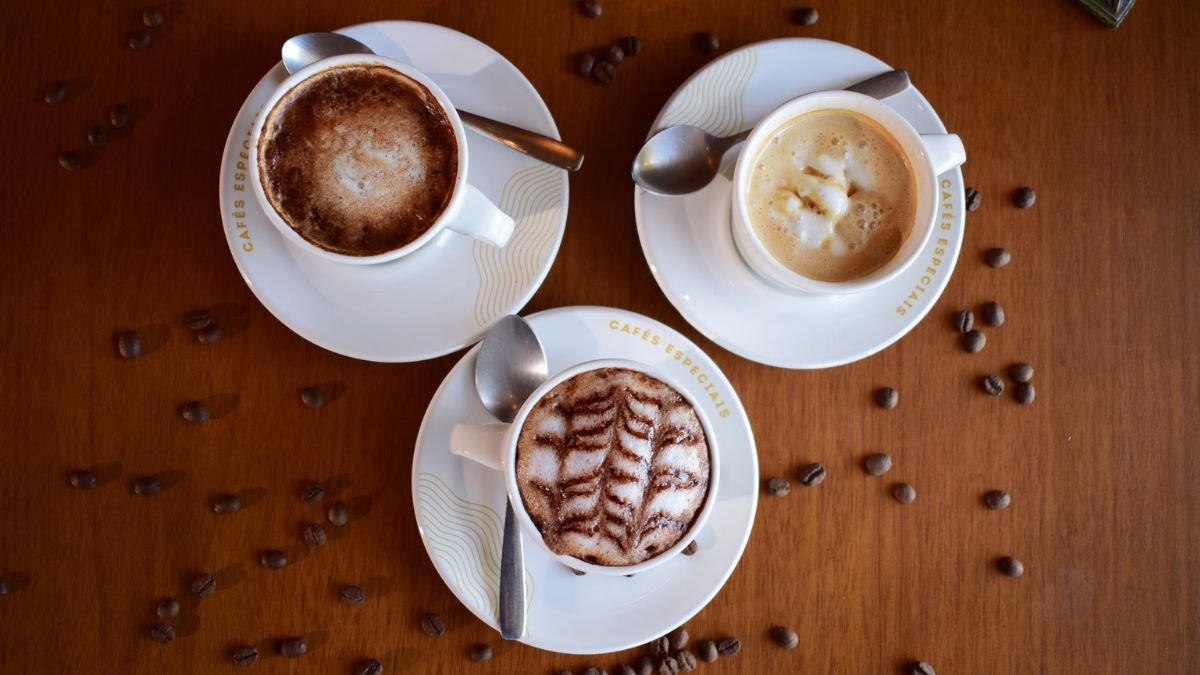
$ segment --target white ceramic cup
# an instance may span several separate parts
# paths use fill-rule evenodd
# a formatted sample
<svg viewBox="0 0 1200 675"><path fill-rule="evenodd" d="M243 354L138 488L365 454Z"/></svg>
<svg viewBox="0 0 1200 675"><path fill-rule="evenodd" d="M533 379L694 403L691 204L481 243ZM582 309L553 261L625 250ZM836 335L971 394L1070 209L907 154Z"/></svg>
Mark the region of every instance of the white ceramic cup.
<svg viewBox="0 0 1200 675"><path fill-rule="evenodd" d="M506 246L512 235L514 227L513 219L497 207L477 189L467 183L468 169L468 146L463 125L455 108L443 91L428 77L412 67L381 56L355 54L331 57L316 62L287 77L272 93L257 116L251 135L249 163L253 190L269 219L288 241L304 250L333 261L354 264L371 264L395 260L413 252L430 242L445 229L483 241L498 247ZM331 68L355 64L378 64L394 70L424 86L441 106L453 129L458 155L458 170L448 203L433 224L419 237L406 245L380 254L365 256L347 255L327 250L303 238L284 220L267 199L260 174L259 163L259 147L266 120L278 101L296 86L311 77Z"/></svg>
<svg viewBox="0 0 1200 675"><path fill-rule="evenodd" d="M937 176L966 162L966 153L960 138L953 134L920 134L898 113L877 99L849 91L827 91L802 95L781 105L759 123L743 145L734 174L731 224L735 245L747 265L761 276L788 290L824 295L858 293L885 283L899 275L916 260L935 228L940 198ZM752 170L765 145L787 123L802 115L821 110L844 110L869 118L877 123L897 141L914 176L916 193L914 219L910 233L894 256L883 266L866 276L846 281L822 281L797 274L773 257L756 235L750 222L747 198Z"/></svg>
<svg viewBox="0 0 1200 675"><path fill-rule="evenodd" d="M551 377L528 398L510 424L469 425L459 424L452 429L450 437L451 452L502 472L508 494L513 510L528 538L536 542L550 555L569 567L589 574L612 575L625 575L643 572L666 562L683 551L704 525L714 507L720 475L720 462L715 433L701 403L674 380L644 363L617 359L604 359L581 363L568 368ZM534 522L525 509L519 489L515 470L517 443L524 422L535 404L556 385L580 373L604 368L624 368L641 372L667 384L682 396L695 410L707 439L710 462L709 488L703 504L688 531L670 548L639 564L627 566L596 565L571 556L557 554L547 546Z"/></svg>

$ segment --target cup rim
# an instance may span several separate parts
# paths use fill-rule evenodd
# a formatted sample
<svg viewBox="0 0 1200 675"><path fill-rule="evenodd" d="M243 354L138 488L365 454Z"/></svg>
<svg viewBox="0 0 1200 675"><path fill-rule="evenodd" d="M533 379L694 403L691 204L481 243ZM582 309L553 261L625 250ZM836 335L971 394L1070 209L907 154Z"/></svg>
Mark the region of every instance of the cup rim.
<svg viewBox="0 0 1200 675"><path fill-rule="evenodd" d="M464 197L468 170L468 151L465 130L455 107L443 90L424 73L409 65L388 57L376 54L344 54L321 59L289 75L275 87L256 115L249 139L249 156L247 169L255 197L267 218L286 240L307 252L327 260L356 265L367 265L390 261L406 256L427 244L444 229ZM458 159L458 170L449 200L433 224L417 238L403 246L385 252L367 256L358 256L330 251L304 238L287 223L267 198L259 169L259 145L267 119L278 102L300 83L326 70L350 64L375 64L389 68L421 84L432 94L448 118L456 140Z"/></svg>
<svg viewBox="0 0 1200 675"><path fill-rule="evenodd" d="M759 263L769 265L773 273L782 278L774 281L793 291L832 295L859 293L886 284L901 275L917 259L932 235L937 215L936 205L925 217L914 213L913 228L904 244L909 250L902 260L899 251L880 268L865 276L841 281L823 281L796 273L777 260L765 247L751 225L743 188L748 180L748 167L753 159L748 155L761 147L763 137L777 130L786 119L802 114L793 109L810 106L815 101L829 102L828 109L838 109L837 101L853 101L857 106L872 109L869 113L855 112L873 118L886 117L886 132L895 136L892 126L899 127L920 150L915 156L901 143L902 151L915 172L924 174L931 185L937 186L937 178L931 161L920 140L921 134L899 113L878 99L855 92L843 90L826 90L804 94L780 104L758 123L742 146L734 172L732 208L736 211L732 226L743 230L746 240L760 256ZM807 112L823 109L813 106ZM919 235L915 231L917 227L923 229Z"/></svg>
<svg viewBox="0 0 1200 675"><path fill-rule="evenodd" d="M649 570L675 557L693 541L708 519L716 504L720 475L719 448L711 421L698 400L672 377L665 375L658 367L638 361L616 358L602 358L577 363L558 372L535 390L518 411L506 435L502 462L506 491L514 512L527 536L534 538L541 548L564 565L583 572L609 576L630 575ZM515 460L517 442L527 417L536 403L555 386L579 374L603 368L624 368L637 371L660 380L680 394L695 410L707 439L710 465L708 490L704 502L687 531L675 544L646 561L629 566L611 566L595 564L551 550L525 508L516 479Z"/></svg>

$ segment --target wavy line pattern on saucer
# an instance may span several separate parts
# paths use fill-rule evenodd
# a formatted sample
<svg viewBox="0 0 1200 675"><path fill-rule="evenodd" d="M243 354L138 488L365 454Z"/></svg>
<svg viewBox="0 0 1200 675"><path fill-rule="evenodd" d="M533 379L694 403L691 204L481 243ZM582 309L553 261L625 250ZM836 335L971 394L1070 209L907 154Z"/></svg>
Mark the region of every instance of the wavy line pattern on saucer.
<svg viewBox="0 0 1200 675"><path fill-rule="evenodd" d="M730 55L709 68L685 86L668 109L664 112L660 128L684 124L700 127L712 134L723 136L736 134L744 129L743 95L757 66L757 53L755 49L746 49Z"/></svg>

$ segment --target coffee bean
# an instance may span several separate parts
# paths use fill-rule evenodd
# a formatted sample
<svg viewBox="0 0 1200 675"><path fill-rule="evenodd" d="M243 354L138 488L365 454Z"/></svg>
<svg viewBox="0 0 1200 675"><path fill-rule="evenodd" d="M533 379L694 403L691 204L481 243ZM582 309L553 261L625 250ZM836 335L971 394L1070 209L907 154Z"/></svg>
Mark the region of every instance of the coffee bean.
<svg viewBox="0 0 1200 675"><path fill-rule="evenodd" d="M692 672L696 670L697 664L697 659L691 652L684 650L686 651L681 651L674 656L677 661L681 672Z"/></svg>
<svg viewBox="0 0 1200 675"><path fill-rule="evenodd" d="M899 398L898 392L894 389L889 387L885 387L876 390L874 397L875 402L878 407L883 409L890 410L897 407Z"/></svg>
<svg viewBox="0 0 1200 675"><path fill-rule="evenodd" d="M324 406L326 402L326 395L322 390L316 387L307 387L301 391L301 399L304 405L314 409L318 409Z"/></svg>
<svg viewBox="0 0 1200 675"><path fill-rule="evenodd" d="M908 675L936 675L932 666L926 662L913 662L908 669Z"/></svg>
<svg viewBox="0 0 1200 675"><path fill-rule="evenodd" d="M981 351L986 344L986 336L978 330L971 330L964 335L961 343L964 350L970 353L977 353Z"/></svg>
<svg viewBox="0 0 1200 675"><path fill-rule="evenodd" d="M654 657L660 659L668 655L670 651L670 642L669 637L664 636L655 640L651 645L651 652Z"/></svg>
<svg viewBox="0 0 1200 675"><path fill-rule="evenodd" d="M706 31L698 34L696 37L696 43L698 47L703 53L708 54L715 52L719 49L720 45L718 38L711 32Z"/></svg>
<svg viewBox="0 0 1200 675"><path fill-rule="evenodd" d="M1004 384L1000 377L993 374L988 374L980 379L980 387L988 394L994 396L998 396L1004 391Z"/></svg>
<svg viewBox="0 0 1200 675"><path fill-rule="evenodd" d="M325 489L320 483L311 483L304 486L300 491L299 496L302 502L312 505L321 501L325 495Z"/></svg>
<svg viewBox="0 0 1200 675"><path fill-rule="evenodd" d="M694 555L697 551L697 545L694 539L681 551L682 555L689 556Z"/></svg>
<svg viewBox="0 0 1200 675"><path fill-rule="evenodd" d="M1012 557L1007 556L997 559L997 565L999 571L1009 577L1019 577L1023 575L1024 571L1023 564L1018 560Z"/></svg>
<svg viewBox="0 0 1200 675"><path fill-rule="evenodd" d="M210 574L201 574L193 580L190 587L193 594L200 597L206 596L215 591L217 586L216 581Z"/></svg>
<svg viewBox="0 0 1200 675"><path fill-rule="evenodd" d="M581 52L576 55L574 65L576 74L582 77L591 77L595 64L595 58L590 54L586 52Z"/></svg>
<svg viewBox="0 0 1200 675"><path fill-rule="evenodd" d="M1011 260L1011 256L1010 252L1003 248L991 248L986 251L984 256L986 264L994 268L998 268L1006 266Z"/></svg>
<svg viewBox="0 0 1200 675"><path fill-rule="evenodd" d="M247 666L252 665L258 661L258 650L253 646L247 645L234 650L232 654L232 658L235 665L240 666Z"/></svg>
<svg viewBox="0 0 1200 675"><path fill-rule="evenodd" d="M147 8L142 11L141 18L144 25L149 28L154 28L163 24L165 20L163 13L158 8Z"/></svg>
<svg viewBox="0 0 1200 675"><path fill-rule="evenodd" d="M282 551L274 549L270 549L262 552L260 556L260 564L265 568L269 570L278 570L283 568L289 563L286 554Z"/></svg>
<svg viewBox="0 0 1200 675"><path fill-rule="evenodd" d="M602 7L599 0L582 0L580 4L581 11L583 15L589 18L597 18L601 16L602 12Z"/></svg>
<svg viewBox="0 0 1200 675"><path fill-rule="evenodd" d="M652 658L643 655L638 659L636 668L638 675L652 675L654 668L654 663Z"/></svg>
<svg viewBox="0 0 1200 675"><path fill-rule="evenodd" d="M192 401L184 404L180 409L180 413L184 420L192 424L200 425L209 421L210 417L210 413L206 406L198 402Z"/></svg>
<svg viewBox="0 0 1200 675"><path fill-rule="evenodd" d="M223 330L217 323L210 323L208 326L196 332L196 338L199 343L207 345L219 342L223 337Z"/></svg>
<svg viewBox="0 0 1200 675"><path fill-rule="evenodd" d="M476 644L471 646L468 653L470 660L477 663L489 661L493 656L491 647L485 644Z"/></svg>
<svg viewBox="0 0 1200 675"><path fill-rule="evenodd" d="M152 626L150 630L151 637L157 642L164 644L169 643L175 639L176 635L174 628L169 623L157 623Z"/></svg>
<svg viewBox="0 0 1200 675"><path fill-rule="evenodd" d="M620 65L624 60L624 53L620 46L614 44L605 48L601 55L601 59L615 65Z"/></svg>
<svg viewBox="0 0 1200 675"><path fill-rule="evenodd" d="M239 511L242 505L240 500L236 495L230 494L226 494L218 497L212 502L212 508L215 513L222 515L231 514Z"/></svg>
<svg viewBox="0 0 1200 675"><path fill-rule="evenodd" d="M383 666L381 662L375 659L370 659L370 660L363 662L359 667L356 672L357 675L382 675L383 671Z"/></svg>
<svg viewBox="0 0 1200 675"><path fill-rule="evenodd" d="M176 599L169 597L164 597L158 603L156 607L156 614L160 619L167 620L175 618L180 613L180 604Z"/></svg>
<svg viewBox="0 0 1200 675"><path fill-rule="evenodd" d="M786 478L780 477L773 477L767 480L767 491L771 496L778 497L783 497L788 495L790 491L790 483Z"/></svg>
<svg viewBox="0 0 1200 675"><path fill-rule="evenodd" d="M348 506L342 502L336 502L330 508L328 512L328 519L331 524L340 527L346 525L349 521L350 516Z"/></svg>
<svg viewBox="0 0 1200 675"><path fill-rule="evenodd" d="M93 146L102 146L108 142L108 131L104 126L94 125L87 130L86 135L89 144Z"/></svg>
<svg viewBox="0 0 1200 675"><path fill-rule="evenodd" d="M981 193L977 190L971 187L967 187L965 193L966 207L968 211L973 211L978 209L981 204Z"/></svg>
<svg viewBox="0 0 1200 675"><path fill-rule="evenodd" d="M121 128L126 126L130 123L131 117L129 110L125 105L121 104L113 105L109 110L109 121L112 127Z"/></svg>
<svg viewBox="0 0 1200 675"><path fill-rule="evenodd" d="M716 644L711 640L707 640L700 643L698 646L697 652L700 660L706 663L711 663L717 660L719 656L719 651Z"/></svg>
<svg viewBox="0 0 1200 675"><path fill-rule="evenodd" d="M307 544L314 547L321 546L326 543L327 537L325 529L319 523L310 523L304 529L304 538Z"/></svg>
<svg viewBox="0 0 1200 675"><path fill-rule="evenodd" d="M149 46L151 42L151 35L148 31L139 29L132 31L128 34L127 41L128 47L132 50L140 50Z"/></svg>
<svg viewBox="0 0 1200 675"><path fill-rule="evenodd" d="M1021 405L1029 405L1033 403L1035 398L1035 393L1034 386L1030 383L1020 383L1015 387L1014 396L1015 400Z"/></svg>
<svg viewBox="0 0 1200 675"><path fill-rule="evenodd" d="M689 635L685 627L681 626L668 634L670 648L674 651L682 650L687 644L689 639Z"/></svg>
<svg viewBox="0 0 1200 675"><path fill-rule="evenodd" d="M974 321L974 314L969 310L964 310L955 315L954 323L956 328L959 332L964 334L969 332L973 329Z"/></svg>
<svg viewBox="0 0 1200 675"><path fill-rule="evenodd" d="M874 476L880 476L888 472L892 466L892 460L888 454L882 453L876 453L867 456L864 461L864 467L867 472Z"/></svg>
<svg viewBox="0 0 1200 675"><path fill-rule="evenodd" d="M678 675L680 668L678 661L673 656L667 656L660 659L659 664L658 673L661 675Z"/></svg>
<svg viewBox="0 0 1200 675"><path fill-rule="evenodd" d="M986 504L989 509L996 510L1002 510L1008 507L1011 502L1011 497L1007 492L1000 490L993 490L986 493L984 499Z"/></svg>
<svg viewBox="0 0 1200 675"><path fill-rule="evenodd" d="M75 470L70 473L68 477L70 485L77 489L86 491L94 489L97 484L97 478L93 472L86 470Z"/></svg>
<svg viewBox="0 0 1200 675"><path fill-rule="evenodd" d="M809 488L818 486L824 479L826 475L826 469L819 463L812 463L801 468L798 475L799 480L802 485Z"/></svg>
<svg viewBox="0 0 1200 675"><path fill-rule="evenodd" d="M191 311L185 316L184 321L185 325L192 331L198 331L207 328L212 322L211 316L207 310L200 309Z"/></svg>
<svg viewBox="0 0 1200 675"><path fill-rule="evenodd" d="M732 656L738 653L742 647L739 639L733 636L724 638L717 642L717 650L720 655L725 657Z"/></svg>
<svg viewBox="0 0 1200 675"><path fill-rule="evenodd" d="M987 302L981 308L980 314L984 322L989 326L996 327L1003 325L1005 318L1005 314L1002 306L995 302Z"/></svg>
<svg viewBox="0 0 1200 675"><path fill-rule="evenodd" d="M637 56L640 52L640 39L635 36L631 35L621 38L617 43L620 47L625 57L629 58Z"/></svg>
<svg viewBox="0 0 1200 675"><path fill-rule="evenodd" d="M351 585L342 588L340 592L340 598L346 605L355 606L362 604L366 598L364 591L359 587Z"/></svg>
<svg viewBox="0 0 1200 675"><path fill-rule="evenodd" d="M83 159L76 151L68 150L61 153L58 158L59 163L62 168L71 171L80 171L83 167Z"/></svg>
<svg viewBox="0 0 1200 675"><path fill-rule="evenodd" d="M813 25L818 21L819 15L817 9L810 7L801 7L794 11L792 16L794 24L801 26L809 26Z"/></svg>
<svg viewBox="0 0 1200 675"><path fill-rule="evenodd" d="M152 496L158 494L162 488L161 484L157 478L153 476L146 476L135 480L132 484L132 490L135 495L140 496Z"/></svg>
<svg viewBox="0 0 1200 675"><path fill-rule="evenodd" d="M445 632L445 624L441 617L435 614L427 614L422 616L421 621L421 626L424 633L431 637L441 637Z"/></svg>
<svg viewBox="0 0 1200 675"><path fill-rule="evenodd" d="M892 494L895 500L903 504L911 504L916 498L916 491L912 486L906 483L899 483L893 487Z"/></svg>
<svg viewBox="0 0 1200 675"><path fill-rule="evenodd" d="M61 81L55 81L48 84L44 91L44 100L46 104L56 105L65 101L68 93L68 88L66 83Z"/></svg>
<svg viewBox="0 0 1200 675"><path fill-rule="evenodd" d="M616 675L637 675L637 671L634 670L634 668L626 664L621 664L623 665L618 666L616 671Z"/></svg>
<svg viewBox="0 0 1200 675"><path fill-rule="evenodd" d="M1031 381L1034 374L1034 369L1030 364L1021 362L1012 364L1008 370L1008 375L1014 382L1021 383L1027 383Z"/></svg>
<svg viewBox="0 0 1200 675"><path fill-rule="evenodd" d="M782 626L776 626L771 629L770 634L771 638L779 647L790 650L795 648L798 643L798 637L796 633L789 628Z"/></svg>
<svg viewBox="0 0 1200 675"><path fill-rule="evenodd" d="M1036 195L1033 189L1029 187L1020 187L1013 193L1012 198L1014 206L1021 209L1026 209L1032 207L1036 200Z"/></svg>
<svg viewBox="0 0 1200 675"><path fill-rule="evenodd" d="M120 356L126 359L133 359L139 357L142 353L142 344L139 334L133 331L123 331L117 334L117 349Z"/></svg>
<svg viewBox="0 0 1200 675"><path fill-rule="evenodd" d="M616 72L615 66L611 63L607 61L600 61L595 64L592 74L593 78L602 84L609 85L614 81Z"/></svg>
<svg viewBox="0 0 1200 675"><path fill-rule="evenodd" d="M288 637L280 640L279 645L279 651L281 655L290 658L296 658L302 656L307 653L307 644L303 637Z"/></svg>

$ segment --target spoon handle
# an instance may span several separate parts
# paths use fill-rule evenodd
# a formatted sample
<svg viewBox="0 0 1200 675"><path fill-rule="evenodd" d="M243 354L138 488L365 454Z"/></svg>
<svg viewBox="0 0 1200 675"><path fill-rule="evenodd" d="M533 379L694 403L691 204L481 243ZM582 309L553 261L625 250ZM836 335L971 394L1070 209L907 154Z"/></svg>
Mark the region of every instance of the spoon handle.
<svg viewBox="0 0 1200 675"><path fill-rule="evenodd" d="M571 172L577 171L583 163L584 155L559 141L537 133L462 110L457 111L463 123L484 135L511 148L544 162Z"/></svg>
<svg viewBox="0 0 1200 675"><path fill-rule="evenodd" d="M510 502L506 501L499 589L499 621L502 636L508 640L518 640L524 636L526 627L523 549L520 530Z"/></svg>

